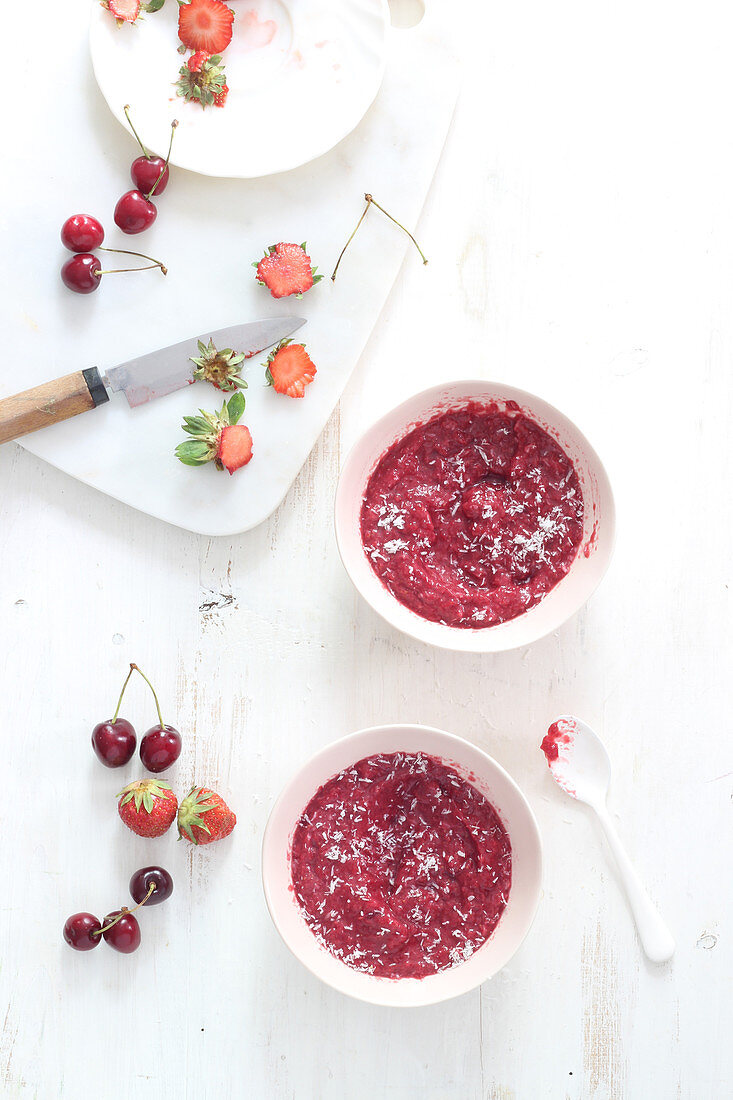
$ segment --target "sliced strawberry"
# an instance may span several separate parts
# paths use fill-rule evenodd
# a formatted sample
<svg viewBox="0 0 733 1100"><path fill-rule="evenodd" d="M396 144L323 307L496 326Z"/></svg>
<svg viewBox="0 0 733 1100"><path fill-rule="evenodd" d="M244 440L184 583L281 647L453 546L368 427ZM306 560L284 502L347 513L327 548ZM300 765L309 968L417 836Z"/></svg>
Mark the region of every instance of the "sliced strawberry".
<svg viewBox="0 0 733 1100"><path fill-rule="evenodd" d="M134 23L139 15L141 6L140 0L108 0L107 5L108 9L115 18L120 22Z"/></svg>
<svg viewBox="0 0 733 1100"><path fill-rule="evenodd" d="M231 425L223 428L219 439L217 456L218 462L232 474L237 470L249 463L253 455L253 443L251 433L245 425Z"/></svg>
<svg viewBox="0 0 733 1100"><path fill-rule="evenodd" d="M233 11L221 0L192 0L180 6L178 32L181 42L188 48L195 51L203 51L212 55L220 53L229 45L232 35Z"/></svg>
<svg viewBox="0 0 733 1100"><path fill-rule="evenodd" d="M281 243L269 247L263 258L256 265L256 279L270 290L273 297L279 298L295 294L300 296L322 278L311 265L311 260L305 250L305 244Z"/></svg>
<svg viewBox="0 0 733 1100"><path fill-rule="evenodd" d="M305 387L312 382L317 372L315 367L302 344L293 344L290 340L281 342L268 358L266 376L268 383L279 393L295 398L303 398L305 391Z"/></svg>

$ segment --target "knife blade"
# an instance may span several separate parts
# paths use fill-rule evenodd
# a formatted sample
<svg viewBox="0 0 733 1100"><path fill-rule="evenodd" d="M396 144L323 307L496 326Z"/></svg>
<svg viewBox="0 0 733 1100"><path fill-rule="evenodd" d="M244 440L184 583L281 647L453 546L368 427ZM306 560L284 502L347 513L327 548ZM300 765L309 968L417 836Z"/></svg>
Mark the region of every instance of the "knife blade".
<svg viewBox="0 0 733 1100"><path fill-rule="evenodd" d="M210 338L218 349L231 348L248 358L257 354L290 335L306 323L303 317L280 316L228 327L190 339L142 356L121 365L108 369L102 381L113 392L124 392L129 405L133 408L182 388L193 381L190 359L198 353L198 339L206 344Z"/></svg>
<svg viewBox="0 0 733 1100"><path fill-rule="evenodd" d="M110 400L110 392L123 391L131 408L173 392L193 382L191 359L198 351L198 338L192 338L109 369L104 377L96 367L76 371L18 394L0 399L0 444L70 418L106 403ZM217 330L201 335L202 342L212 339L219 350L228 347L248 357L255 355L298 330L306 321L301 317L280 316Z"/></svg>

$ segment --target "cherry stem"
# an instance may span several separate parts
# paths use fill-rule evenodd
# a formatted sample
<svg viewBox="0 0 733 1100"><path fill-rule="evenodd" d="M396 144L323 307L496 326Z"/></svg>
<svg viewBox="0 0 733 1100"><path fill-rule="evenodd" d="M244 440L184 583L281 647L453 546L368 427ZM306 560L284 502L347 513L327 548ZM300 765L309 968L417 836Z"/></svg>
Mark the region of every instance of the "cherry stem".
<svg viewBox="0 0 733 1100"><path fill-rule="evenodd" d="M107 269L95 268L95 274L100 276L108 274L119 273L125 273L148 270L158 267L163 275L167 275L167 268L159 262L157 262L140 267L129 269Z"/></svg>
<svg viewBox="0 0 733 1100"><path fill-rule="evenodd" d="M165 728L157 695L152 684L148 678L136 664L131 664L131 668L137 670L140 675L141 675L148 685L154 697L160 725L161 729Z"/></svg>
<svg viewBox="0 0 733 1100"><path fill-rule="evenodd" d="M117 721L123 697L127 686L134 670L131 666L122 688L112 722L113 725Z"/></svg>
<svg viewBox="0 0 733 1100"><path fill-rule="evenodd" d="M424 265L427 263L427 257L409 230L404 227L402 223L395 218L382 207L378 204L380 203L370 195L364 195L365 200L373 203L377 210L381 210L384 216L394 222L407 236L412 241L420 255Z"/></svg>
<svg viewBox="0 0 733 1100"><path fill-rule="evenodd" d="M146 159L150 159L150 154L141 140L131 120L129 112L130 108L129 104L124 106L124 112L128 123L138 143L139 144Z"/></svg>
<svg viewBox="0 0 733 1100"><path fill-rule="evenodd" d="M360 218L338 257L336 264L331 276L331 280L335 281L338 269L344 254L362 223L368 211L372 201L368 199L364 210Z"/></svg>
<svg viewBox="0 0 733 1100"><path fill-rule="evenodd" d="M408 236L415 246L421 257L424 265L427 265L428 261L413 234L401 223L390 214L378 203L373 198L371 194L367 193L365 195L366 206L356 226L341 252L331 277L332 281L335 281L337 271L343 256L348 246L355 235L366 215L370 206L373 205L402 230Z"/></svg>
<svg viewBox="0 0 733 1100"><path fill-rule="evenodd" d="M174 119L171 124L171 131L168 152L164 166L150 191L146 197L149 201L158 186L168 166L170 158L174 133L178 125L178 120Z"/></svg>
<svg viewBox="0 0 733 1100"><path fill-rule="evenodd" d="M150 267L159 267L165 276L167 273L167 269L163 263L147 255L134 251L112 248L105 246L99 246L100 250L142 258L150 261ZM131 269L116 269L113 271L99 271L100 274L111 273L117 273L127 271L148 270L148 267Z"/></svg>
<svg viewBox="0 0 733 1100"><path fill-rule="evenodd" d="M123 906L119 914L108 924L90 934L94 935L101 935L106 931L110 929L124 917L135 912L147 902L156 888L155 882L151 882L147 893L140 903L130 910ZM136 666L131 666L131 669Z"/></svg>

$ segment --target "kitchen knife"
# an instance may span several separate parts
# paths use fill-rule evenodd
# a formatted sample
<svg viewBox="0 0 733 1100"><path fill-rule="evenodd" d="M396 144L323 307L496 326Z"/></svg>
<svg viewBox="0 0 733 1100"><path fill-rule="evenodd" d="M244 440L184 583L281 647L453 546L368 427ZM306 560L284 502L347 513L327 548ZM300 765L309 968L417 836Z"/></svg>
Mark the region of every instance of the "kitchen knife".
<svg viewBox="0 0 733 1100"><path fill-rule="evenodd" d="M211 338L218 349L231 348L249 358L292 334L305 323L304 317L280 316L233 326L186 340L112 368L103 376L96 367L81 370L7 398L0 399L0 444L92 409L110 400L110 392L124 392L131 409L193 383L191 357L198 354L197 339L207 342Z"/></svg>

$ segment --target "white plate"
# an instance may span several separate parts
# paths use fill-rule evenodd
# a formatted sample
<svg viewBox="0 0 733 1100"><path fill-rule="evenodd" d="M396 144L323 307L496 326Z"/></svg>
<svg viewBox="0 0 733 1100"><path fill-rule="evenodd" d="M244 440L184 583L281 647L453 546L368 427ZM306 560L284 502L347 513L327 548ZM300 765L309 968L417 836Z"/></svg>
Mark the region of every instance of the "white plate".
<svg viewBox="0 0 733 1100"><path fill-rule="evenodd" d="M129 102L136 128L147 145L160 154L167 150L171 119L179 119L171 160L175 165L207 175L252 178L289 170L328 152L357 125L376 96L385 71L389 14L385 0L231 0L235 14L233 40L223 55L229 92L225 107L204 109L177 96L175 85L184 57L177 53L178 2L168 0L161 11L146 16L136 24L120 26L99 3L92 4L90 47L96 80L113 114L126 126L123 108Z"/></svg>
<svg viewBox="0 0 733 1100"><path fill-rule="evenodd" d="M272 809L263 839L262 870L264 891L270 915L285 944L311 972L340 992L374 1004L407 1007L432 1004L466 993L497 973L516 954L532 924L539 900L542 877L542 856L539 829L531 808L519 787L502 767L482 750L460 737L427 726L400 724L363 729L325 747L307 762L288 783ZM290 857L292 837L300 815L318 788L331 777L367 755L397 752L426 752L445 761L484 794L495 808L507 830L512 848L512 881L507 905L493 934L466 962L420 979L385 979L352 969L321 946L306 923L292 888Z"/></svg>

